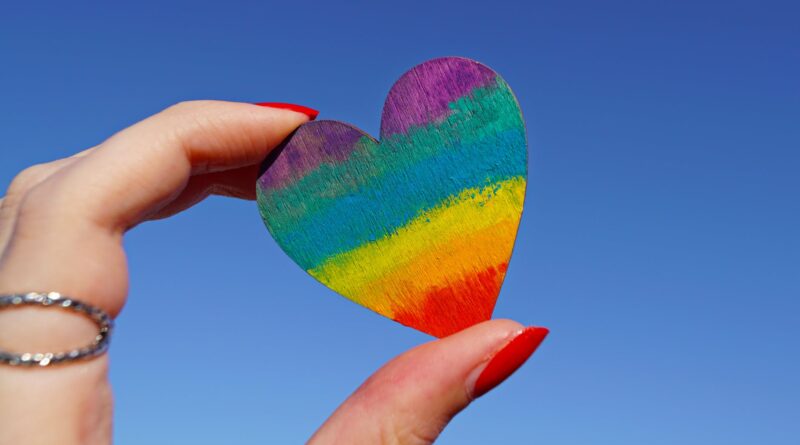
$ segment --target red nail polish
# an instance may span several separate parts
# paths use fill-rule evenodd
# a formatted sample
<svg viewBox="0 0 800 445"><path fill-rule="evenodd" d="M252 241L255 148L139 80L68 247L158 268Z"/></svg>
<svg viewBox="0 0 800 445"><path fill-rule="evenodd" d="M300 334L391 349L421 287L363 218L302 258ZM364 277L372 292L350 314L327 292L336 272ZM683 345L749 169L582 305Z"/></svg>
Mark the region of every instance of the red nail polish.
<svg viewBox="0 0 800 445"><path fill-rule="evenodd" d="M546 328L538 327L528 327L521 332L492 357L477 379L473 391L473 397L478 398L501 383L523 365L526 361L535 351L550 331Z"/></svg>
<svg viewBox="0 0 800 445"><path fill-rule="evenodd" d="M254 105L273 108L285 109L297 112L304 114L308 116L310 120L314 120L318 116L319 112L311 108L299 105L286 103L268 102L264 102L260 103L254 103Z"/></svg>

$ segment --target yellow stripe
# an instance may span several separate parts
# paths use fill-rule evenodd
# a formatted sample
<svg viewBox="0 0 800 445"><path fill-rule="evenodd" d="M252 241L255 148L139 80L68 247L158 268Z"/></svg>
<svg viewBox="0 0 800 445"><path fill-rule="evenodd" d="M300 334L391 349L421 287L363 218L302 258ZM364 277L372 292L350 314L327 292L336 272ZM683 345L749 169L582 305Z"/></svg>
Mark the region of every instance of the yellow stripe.
<svg viewBox="0 0 800 445"><path fill-rule="evenodd" d="M505 220L497 224L462 236L456 236L432 250L424 253L378 280L362 286L360 290L365 300L365 305L390 306L393 314L396 309L417 312L427 303L421 298L432 290L455 286L474 275L508 261L516 234L517 221Z"/></svg>
<svg viewBox="0 0 800 445"><path fill-rule="evenodd" d="M511 252L523 203L526 183L524 178L516 177L484 188L467 189L433 209L424 212L393 234L328 259L318 267L308 271L311 275L343 295L361 304L388 316L394 313L394 308L403 303L422 303L416 301L427 288L446 285L449 280L457 280L466 275L506 261Z"/></svg>

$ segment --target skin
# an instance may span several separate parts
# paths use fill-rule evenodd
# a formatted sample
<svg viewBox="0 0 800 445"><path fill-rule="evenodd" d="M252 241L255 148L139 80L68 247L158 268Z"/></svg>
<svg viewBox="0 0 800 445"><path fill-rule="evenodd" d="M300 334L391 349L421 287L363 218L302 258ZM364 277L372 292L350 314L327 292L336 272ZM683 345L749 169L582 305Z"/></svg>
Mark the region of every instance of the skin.
<svg viewBox="0 0 800 445"><path fill-rule="evenodd" d="M32 167L18 174L0 202L0 294L55 290L103 308L115 317L124 307L128 289L128 275L122 240L125 232L144 221L168 217L197 203L211 194L254 200L254 185L261 160L308 117L300 113L231 102L200 101L177 104L120 132L99 145L66 159ZM339 407L309 441L313 444L432 444L451 418L472 402L474 382L490 358L524 327L510 320L492 320L472 327L452 336L421 345L397 357L375 373ZM42 369L0 367L0 444L111 444L113 395L108 379L107 355L88 361ZM58 311L27 308L0 311L0 345L18 351L61 350L87 343L95 334L95 327L85 319Z"/></svg>

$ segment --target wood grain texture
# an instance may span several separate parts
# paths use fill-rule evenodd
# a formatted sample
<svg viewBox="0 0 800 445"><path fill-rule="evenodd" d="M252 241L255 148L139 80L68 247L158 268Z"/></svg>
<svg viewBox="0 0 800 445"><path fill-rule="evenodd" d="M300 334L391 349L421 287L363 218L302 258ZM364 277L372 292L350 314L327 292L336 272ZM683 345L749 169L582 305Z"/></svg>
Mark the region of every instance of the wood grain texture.
<svg viewBox="0 0 800 445"><path fill-rule="evenodd" d="M516 99L505 81L488 67L464 58L440 58L418 65L402 76L393 86L384 105L379 142L353 126L335 121L316 121L303 125L269 158L257 183L258 205L266 226L282 248L308 273L343 296L389 318L435 336L445 336L491 317L510 259L523 206L527 174L527 144L523 119Z"/></svg>

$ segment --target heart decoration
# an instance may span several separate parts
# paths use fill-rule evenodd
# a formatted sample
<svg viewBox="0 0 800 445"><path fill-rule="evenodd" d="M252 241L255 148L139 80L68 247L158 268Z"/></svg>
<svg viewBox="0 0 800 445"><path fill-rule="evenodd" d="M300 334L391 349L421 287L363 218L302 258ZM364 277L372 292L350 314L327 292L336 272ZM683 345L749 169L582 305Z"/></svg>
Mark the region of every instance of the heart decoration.
<svg viewBox="0 0 800 445"><path fill-rule="evenodd" d="M354 126L335 121L315 121L303 125L270 155L257 182L258 206L268 229L286 253L314 278L347 298L393 320L435 336L443 337L491 317L510 259L524 203L527 173L527 147L525 127L517 100L504 80L488 67L469 59L449 57L424 62L404 74L393 86L384 105L379 142Z"/></svg>

